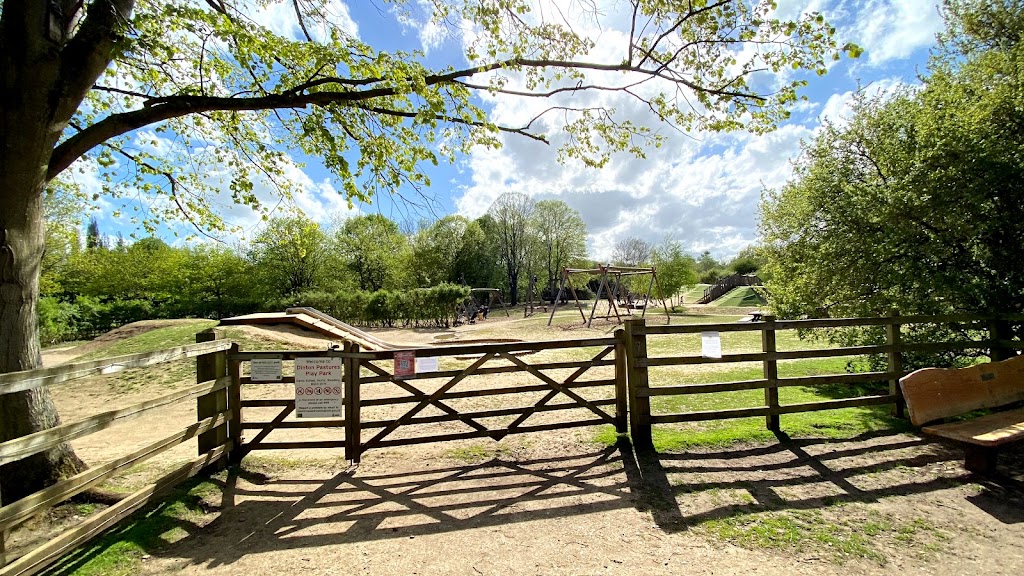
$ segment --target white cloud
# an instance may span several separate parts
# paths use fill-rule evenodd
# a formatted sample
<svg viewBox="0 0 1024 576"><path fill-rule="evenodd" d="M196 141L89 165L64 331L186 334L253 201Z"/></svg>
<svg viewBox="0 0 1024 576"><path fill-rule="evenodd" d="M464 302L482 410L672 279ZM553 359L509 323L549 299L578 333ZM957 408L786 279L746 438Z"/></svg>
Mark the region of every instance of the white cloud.
<svg viewBox="0 0 1024 576"><path fill-rule="evenodd" d="M756 240L755 218L762 188L782 185L791 173L790 158L797 156L801 139L813 135L812 129L793 123L762 137L746 133L683 135L656 121L644 104L622 92L588 92L550 99L518 99L498 95L489 99L493 120L513 126L551 106L602 106L617 109L619 119L655 129L668 137L663 147L647 150L647 158L639 160L628 154L618 154L601 170L588 169L578 162L557 163L555 151L567 138L559 129L561 118L551 118L547 125L550 146L516 136L503 137L505 146L499 150L475 149L464 164L469 177L455 203L459 212L472 218L483 214L496 197L507 190L523 192L539 198L559 198L580 212L588 226L591 258L608 259L617 240L630 235L657 243L670 234L692 252L709 249L718 257L730 256ZM588 60L614 62L621 58L630 35L613 27L624 23L604 21L605 27L589 31L599 40ZM630 81L621 74L594 73L587 77L598 82L620 84ZM815 10L818 2L784 6L799 12ZM801 104L804 113L818 109L819 103ZM644 84L639 93L649 95L658 87ZM521 79L510 77L508 86L517 86Z"/></svg>
<svg viewBox="0 0 1024 576"><path fill-rule="evenodd" d="M851 90L840 93L833 94L823 105L819 116L819 120L832 122L835 126L845 126L853 116L853 105L855 97L855 91ZM886 97L892 96L901 88L913 86L904 82L901 78L890 77L880 79L861 89L867 97L874 98L879 96Z"/></svg>
<svg viewBox="0 0 1024 576"><path fill-rule="evenodd" d="M936 0L869 0L858 7L856 18L852 25L843 30L844 36L865 48L868 61L871 65L880 65L893 60L906 58L918 50L932 46L935 41L935 35L943 29L943 21L938 9Z"/></svg>
<svg viewBox="0 0 1024 576"><path fill-rule="evenodd" d="M252 20L280 36L303 41L305 37L291 0L273 0L268 2L259 2L246 10ZM325 2L322 19L304 18L306 29L315 41L321 42L329 38L330 28L332 26L354 37L359 37L359 27L351 16L348 6L343 0L330 0Z"/></svg>

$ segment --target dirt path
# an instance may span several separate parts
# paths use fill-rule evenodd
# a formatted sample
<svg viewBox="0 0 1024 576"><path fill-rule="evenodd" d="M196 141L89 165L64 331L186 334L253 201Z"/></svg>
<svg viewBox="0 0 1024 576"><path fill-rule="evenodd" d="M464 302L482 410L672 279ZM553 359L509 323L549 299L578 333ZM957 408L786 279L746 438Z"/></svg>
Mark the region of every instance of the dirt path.
<svg viewBox="0 0 1024 576"><path fill-rule="evenodd" d="M839 442L795 441L636 458L630 449L597 449L574 440L547 435L501 450L498 457L468 464L434 448L370 454L357 469L334 469L313 464L296 466L256 460L226 479L227 493L208 525L185 527L191 536L151 554L143 566L143 574L574 574L909 574L1019 574L1024 567L1023 451L1013 452L996 483L963 472L958 451L904 434ZM727 532L763 518L808 520L805 532L796 531L787 542L785 522L762 522L764 531L780 530L778 541L766 547ZM872 526L870 539L852 545L844 535Z"/></svg>

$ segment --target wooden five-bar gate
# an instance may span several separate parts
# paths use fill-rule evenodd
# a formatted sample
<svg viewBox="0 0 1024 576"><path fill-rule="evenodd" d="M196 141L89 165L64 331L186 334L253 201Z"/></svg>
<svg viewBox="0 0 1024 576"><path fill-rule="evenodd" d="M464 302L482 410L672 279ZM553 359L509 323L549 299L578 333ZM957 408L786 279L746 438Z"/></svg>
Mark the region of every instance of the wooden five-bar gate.
<svg viewBox="0 0 1024 576"><path fill-rule="evenodd" d="M185 358L196 358L196 384L129 407L113 410L0 444L0 465L10 464L70 441L193 399L198 418L183 429L109 462L99 464L18 501L0 505L0 576L32 575L100 533L165 491L207 468L223 466L255 450L342 448L346 458L357 463L368 450L421 443L484 438L498 440L514 434L609 424L619 433L629 432L635 447L650 448L652 425L730 418L764 417L768 428L779 429L781 414L888 404L898 415L903 410L897 380L906 373L902 360L906 353L975 350L994 359L1004 359L1024 347L1012 337L1011 323L1021 323L1023 316L988 318L964 315L932 317L894 315L882 318L829 319L778 321L768 316L761 322L649 326L642 319L629 321L610 338L436 346L403 350L421 359L439 358L438 367L409 376L394 375L395 350L368 351L348 342L343 348L315 351L244 351L212 330L197 335L197 344L166 350L0 375L0 394L24 393L46 386L61 386L82 377L144 367ZM3 551L6 532L72 497L195 437L200 455L33 550L8 561ZM295 410L294 377L288 370L276 382L254 382L247 364L256 359L273 358L286 362L312 357L341 359L344 409L340 418L310 419L290 418ZM709 332L754 332L760 334L760 352L658 356L650 353L662 338L683 338ZM776 334L785 330L809 330L872 326L885 332L885 344L823 349L778 350ZM763 389L763 405L708 411L658 413L652 409L651 398L739 391ZM733 382L691 383L662 378L653 386L651 373L689 364L759 362L762 378ZM884 371L780 378L780 364L793 359L868 356L884 358ZM875 394L796 404L780 404L779 389L792 386L854 385L866 382L889 382ZM941 342L903 342L905 327L916 324L955 325L961 338Z"/></svg>
<svg viewBox="0 0 1024 576"><path fill-rule="evenodd" d="M245 363L260 358L287 361L309 357L339 357L343 363L344 419L286 420L295 410L295 398L242 398L239 402L241 426L234 428L239 457L253 450L316 448L344 448L346 459L358 462L364 452L376 448L476 438L501 439L514 434L608 424L625 433L627 422L626 371L615 363L625 361L623 336L612 338L428 347L412 350L418 359L444 357L456 368L417 373L413 376L396 377L393 371L394 351L362 351L356 344L346 344L343 349L314 352L302 351L243 352L228 355L232 374L243 374ZM269 438L276 430L330 428L338 431L336 439L275 441ZM238 379L241 388L264 388L295 383L295 376L285 376L277 382L256 382L248 375ZM549 350L570 351L581 360L549 362L536 354ZM271 408L278 410L270 420L259 420L250 411ZM241 430L257 431L250 440L240 437ZM452 431L447 425L458 425L459 431Z"/></svg>

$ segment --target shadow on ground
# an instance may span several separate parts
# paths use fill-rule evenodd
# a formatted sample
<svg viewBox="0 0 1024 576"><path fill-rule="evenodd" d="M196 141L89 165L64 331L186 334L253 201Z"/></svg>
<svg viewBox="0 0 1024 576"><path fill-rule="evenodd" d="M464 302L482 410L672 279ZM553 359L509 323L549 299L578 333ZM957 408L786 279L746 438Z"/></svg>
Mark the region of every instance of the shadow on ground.
<svg viewBox="0 0 1024 576"><path fill-rule="evenodd" d="M334 473L299 470L277 479L243 469L231 469L222 484L220 516L203 528L182 521L179 527L190 535L176 543L147 553L212 567L232 564L247 554L389 539L401 539L558 517L574 517L627 509L648 512L662 532L679 532L717 518L768 511L814 509L847 502L874 502L888 497L921 494L972 484L982 486L960 502L984 511L1005 524L1024 523L1024 449L1005 454L998 476L982 478L963 471L961 450L908 435L869 435L842 441L793 439L779 433L778 442L763 445L660 454L636 452L624 437L616 447L585 454L521 461L499 459L444 468L422 468L391 473L356 468ZM59 573L70 573L96 550L83 552L64 561ZM743 500L707 498L707 493L746 492Z"/></svg>

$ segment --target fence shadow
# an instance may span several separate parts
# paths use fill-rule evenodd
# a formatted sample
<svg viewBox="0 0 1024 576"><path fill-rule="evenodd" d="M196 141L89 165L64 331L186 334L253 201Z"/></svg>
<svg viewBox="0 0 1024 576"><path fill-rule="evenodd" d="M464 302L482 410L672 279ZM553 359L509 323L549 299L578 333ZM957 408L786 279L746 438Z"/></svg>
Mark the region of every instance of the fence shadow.
<svg viewBox="0 0 1024 576"><path fill-rule="evenodd" d="M780 432L777 443L663 454L635 450L623 436L614 447L583 454L524 460L494 459L478 463L386 473L364 468L318 474L300 470L271 477L243 467L233 468L221 483L220 517L205 527L178 520L175 526L189 535L177 543L150 547L146 554L185 559L191 564L212 567L231 564L249 554L391 539L399 539L533 521L633 509L648 514L663 532L682 532L709 520L765 511L814 509L846 502L870 502L893 496L927 493L971 483L984 485L984 491L968 498L965 507L973 505L1005 523L1024 522L1024 459L1017 450L1001 468L1002 476L981 479L960 469L961 450L908 435L870 434L846 441L792 439ZM95 547L67 561L57 573L69 573L99 551ZM742 501L708 497L732 491L750 494Z"/></svg>
<svg viewBox="0 0 1024 576"><path fill-rule="evenodd" d="M658 454L637 452L634 464L625 466L631 485L636 487L641 508L648 508L659 527L668 532L685 530L710 520L769 511L817 509L844 503L870 503L884 498L926 493L973 483L981 486L981 492L967 497L966 501L1007 525L1024 521L1024 449L1011 449L1001 458L999 474L985 477L962 470L963 448L913 436L872 433L842 441L793 439L779 431L776 443L747 448ZM681 500L690 504L684 513L679 506ZM696 496L709 493L717 496L703 499ZM743 496L730 500L729 493Z"/></svg>

